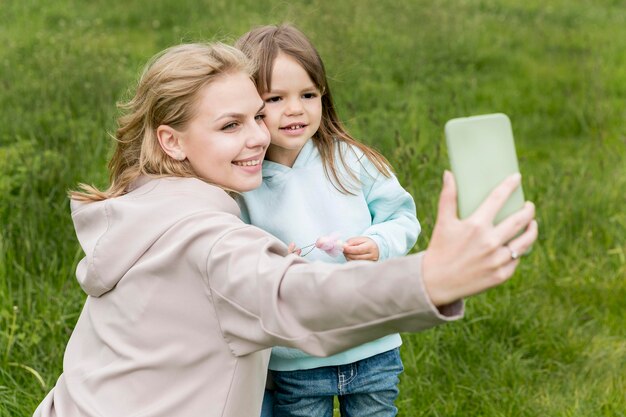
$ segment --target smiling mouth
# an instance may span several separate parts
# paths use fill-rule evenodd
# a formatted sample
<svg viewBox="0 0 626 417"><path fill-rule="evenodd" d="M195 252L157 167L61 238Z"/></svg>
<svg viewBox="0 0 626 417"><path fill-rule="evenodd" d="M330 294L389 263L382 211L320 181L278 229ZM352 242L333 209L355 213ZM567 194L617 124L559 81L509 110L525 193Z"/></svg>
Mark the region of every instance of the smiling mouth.
<svg viewBox="0 0 626 417"><path fill-rule="evenodd" d="M231 162L235 165L240 166L255 166L260 164L261 162L261 160L256 159L258 160L239 161L235 161Z"/></svg>
<svg viewBox="0 0 626 417"><path fill-rule="evenodd" d="M293 124L295 125L291 125L284 127L283 127L279 129L286 130L296 130L301 129L307 126L308 125L302 124Z"/></svg>

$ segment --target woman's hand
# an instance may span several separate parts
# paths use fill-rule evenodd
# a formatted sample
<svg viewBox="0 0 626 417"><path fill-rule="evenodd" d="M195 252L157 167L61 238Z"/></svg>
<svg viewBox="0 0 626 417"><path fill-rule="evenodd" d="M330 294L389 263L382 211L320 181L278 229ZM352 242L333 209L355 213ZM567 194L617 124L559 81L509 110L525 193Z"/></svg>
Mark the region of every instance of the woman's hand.
<svg viewBox="0 0 626 417"><path fill-rule="evenodd" d="M519 255L525 253L537 237L537 224L534 219L535 209L533 203L527 202L524 207L495 226L493 220L512 192L519 186L521 178L518 173L504 180L471 216L462 220L457 217L456 186L452 173L447 171L444 174L444 183L439 202L438 215L430 242L423 259L423 280L432 302L438 306L442 306L501 284L513 274L519 262ZM523 233L515 237L523 229Z"/></svg>

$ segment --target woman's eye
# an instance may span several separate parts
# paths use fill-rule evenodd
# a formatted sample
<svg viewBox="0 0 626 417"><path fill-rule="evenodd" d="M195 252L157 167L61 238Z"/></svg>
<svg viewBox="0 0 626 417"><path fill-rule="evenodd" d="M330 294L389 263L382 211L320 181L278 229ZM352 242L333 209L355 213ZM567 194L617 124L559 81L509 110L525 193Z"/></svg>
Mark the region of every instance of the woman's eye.
<svg viewBox="0 0 626 417"><path fill-rule="evenodd" d="M255 116L255 120L260 121L261 121L265 118L265 114L258 114Z"/></svg>
<svg viewBox="0 0 626 417"><path fill-rule="evenodd" d="M225 131L227 130L231 130L235 129L238 125L238 123L236 122L231 122L223 126L221 130Z"/></svg>

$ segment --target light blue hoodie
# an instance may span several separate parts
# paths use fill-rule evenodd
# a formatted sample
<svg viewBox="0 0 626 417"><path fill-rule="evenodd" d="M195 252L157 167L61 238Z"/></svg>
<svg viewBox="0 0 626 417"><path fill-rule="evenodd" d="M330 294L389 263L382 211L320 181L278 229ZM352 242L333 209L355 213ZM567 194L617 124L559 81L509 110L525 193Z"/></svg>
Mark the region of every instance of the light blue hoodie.
<svg viewBox="0 0 626 417"><path fill-rule="evenodd" d="M344 158L362 183L348 188L356 195L342 194L325 175L321 159L313 140L308 140L291 168L271 161L263 161L263 183L258 189L245 193L240 200L243 220L266 230L287 244L295 242L298 248L315 243L318 237L337 233L342 240L358 236L368 236L377 243L379 250L379 260L405 255L415 244L420 228L415 212L415 206L412 196L402 188L395 176L388 178L382 175L359 149L345 144L337 144L336 152L343 151ZM401 338L397 333L326 358L313 357L295 349L279 347L273 348L269 369L281 371L299 370L352 363L385 352L401 345ZM337 263L347 262L343 255L334 258L315 248L305 257L310 260ZM336 155L336 165L346 186L351 184L342 164Z"/></svg>

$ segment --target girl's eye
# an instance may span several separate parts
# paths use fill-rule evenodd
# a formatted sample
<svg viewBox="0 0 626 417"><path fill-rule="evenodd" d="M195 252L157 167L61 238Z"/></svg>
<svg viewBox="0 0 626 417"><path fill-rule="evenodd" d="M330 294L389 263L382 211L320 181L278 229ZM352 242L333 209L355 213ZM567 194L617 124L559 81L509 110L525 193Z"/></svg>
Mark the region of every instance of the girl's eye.
<svg viewBox="0 0 626 417"><path fill-rule="evenodd" d="M317 97L317 94L312 92L308 93L304 93L303 95L303 98L307 99L311 99Z"/></svg>
<svg viewBox="0 0 626 417"><path fill-rule="evenodd" d="M265 101L269 103L273 103L277 102L281 100L281 97L279 96L273 96L265 99Z"/></svg>

